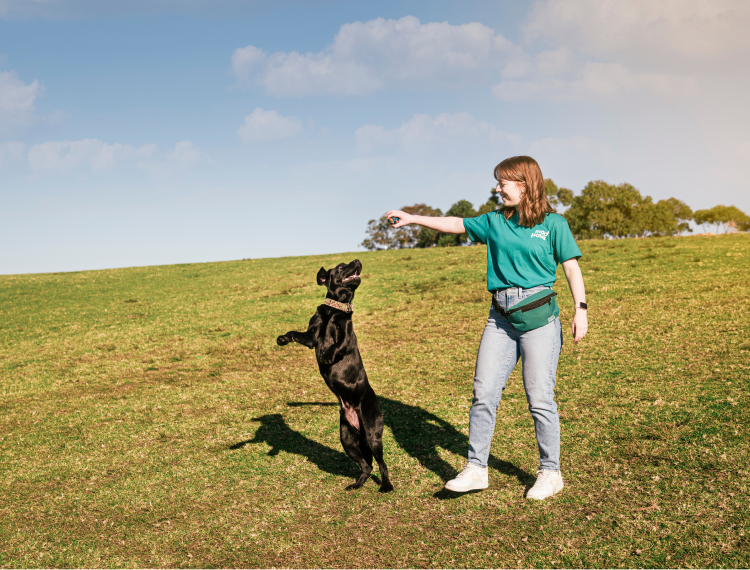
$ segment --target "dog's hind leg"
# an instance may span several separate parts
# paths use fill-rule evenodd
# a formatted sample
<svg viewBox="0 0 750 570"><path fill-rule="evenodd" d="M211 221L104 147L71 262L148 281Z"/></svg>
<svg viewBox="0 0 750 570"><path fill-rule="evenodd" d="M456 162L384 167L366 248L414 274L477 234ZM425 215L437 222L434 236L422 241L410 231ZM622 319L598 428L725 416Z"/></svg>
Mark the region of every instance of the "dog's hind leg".
<svg viewBox="0 0 750 570"><path fill-rule="evenodd" d="M393 486L390 481L388 469L384 461L383 454L382 436L384 423L382 413L380 412L374 392L372 392L366 399L370 401L366 406L364 401L361 409L362 409L361 423L366 437L366 443L369 447L373 456L379 467L381 479L381 485L379 490L382 494L393 490Z"/></svg>
<svg viewBox="0 0 750 570"><path fill-rule="evenodd" d="M390 481L388 469L384 461L383 455L382 436L382 430L377 438L372 438L372 442L368 437L368 443L372 451L372 454L378 464L381 478L381 485L378 492L385 493L393 491L393 486Z"/></svg>
<svg viewBox="0 0 750 570"><path fill-rule="evenodd" d="M358 464L362 471L355 483L348 486L347 490L357 489L361 488L369 477L372 471L372 453L362 454L361 443L362 435L360 431L353 428L347 421L343 409L340 415L340 439L343 447L348 456Z"/></svg>
<svg viewBox="0 0 750 570"><path fill-rule="evenodd" d="M359 447L360 453L369 467L372 469L373 463L373 455L367 440L364 430L360 430L359 435Z"/></svg>

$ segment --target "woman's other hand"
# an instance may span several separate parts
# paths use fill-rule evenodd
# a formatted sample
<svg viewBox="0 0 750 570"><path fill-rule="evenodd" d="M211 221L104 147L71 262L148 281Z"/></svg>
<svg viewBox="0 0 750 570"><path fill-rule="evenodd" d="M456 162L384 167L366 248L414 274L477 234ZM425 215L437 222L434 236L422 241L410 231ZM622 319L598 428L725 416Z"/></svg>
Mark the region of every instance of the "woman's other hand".
<svg viewBox="0 0 750 570"><path fill-rule="evenodd" d="M573 317L573 340L577 342L587 335L586 334L589 329L589 319L585 309L575 309L576 313Z"/></svg>
<svg viewBox="0 0 750 570"><path fill-rule="evenodd" d="M587 310L579 308L576 308L572 323L572 333L576 344L587 334L588 327Z"/></svg>

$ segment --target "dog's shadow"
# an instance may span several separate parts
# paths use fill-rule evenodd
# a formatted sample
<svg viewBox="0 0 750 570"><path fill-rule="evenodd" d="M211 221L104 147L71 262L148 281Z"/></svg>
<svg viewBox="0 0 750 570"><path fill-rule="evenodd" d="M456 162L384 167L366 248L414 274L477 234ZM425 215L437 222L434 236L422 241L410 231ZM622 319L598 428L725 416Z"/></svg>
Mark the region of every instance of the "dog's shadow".
<svg viewBox="0 0 750 570"><path fill-rule="evenodd" d="M342 452L334 450L307 437L289 427L281 414L270 414L253 419L261 424L256 431L254 438L231 445L229 449L236 450L250 444L265 443L272 447L268 452L268 456L276 456L280 451L304 456L321 470L338 476L355 477L359 471L358 466ZM314 403L318 405L338 405L331 403Z"/></svg>
<svg viewBox="0 0 750 570"><path fill-rule="evenodd" d="M465 456L468 446L468 437L446 421L420 407L379 396L378 401L386 423L400 447L423 466L445 481L454 478L457 474L456 469L439 455L438 447L460 456ZM234 450L252 444L264 442L271 446L270 455L275 455L282 451L304 456L322 470L335 475L354 477L358 472L358 466L342 452L334 450L313 440L290 428L285 422L281 414L271 414L254 419L261 423L253 439L240 442L229 447ZM534 479L529 473L507 462L490 455L488 466L505 475L516 478L521 484L528 485ZM315 406L338 407L338 403L326 402L288 402L289 407ZM447 491L441 491L433 495L437 498L450 498L456 495Z"/></svg>

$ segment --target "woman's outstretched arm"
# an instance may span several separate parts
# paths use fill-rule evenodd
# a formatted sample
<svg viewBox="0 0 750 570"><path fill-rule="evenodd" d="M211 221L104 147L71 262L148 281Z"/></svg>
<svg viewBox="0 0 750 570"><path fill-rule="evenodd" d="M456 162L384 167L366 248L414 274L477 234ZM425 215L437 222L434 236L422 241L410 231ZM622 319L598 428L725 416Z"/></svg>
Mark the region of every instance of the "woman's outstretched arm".
<svg viewBox="0 0 750 570"><path fill-rule="evenodd" d="M437 217L413 215L397 210L391 210L386 214L386 218L399 217L399 222L392 227L399 228L409 224L416 224L448 234L461 234L466 232L462 218L454 217Z"/></svg>

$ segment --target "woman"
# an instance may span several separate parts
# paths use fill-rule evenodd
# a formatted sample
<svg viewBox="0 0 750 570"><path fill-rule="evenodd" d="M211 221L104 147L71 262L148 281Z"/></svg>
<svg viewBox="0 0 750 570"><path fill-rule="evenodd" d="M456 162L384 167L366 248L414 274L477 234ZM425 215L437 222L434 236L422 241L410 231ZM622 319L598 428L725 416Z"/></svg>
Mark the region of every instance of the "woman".
<svg viewBox="0 0 750 570"><path fill-rule="evenodd" d="M525 155L507 159L498 164L494 173L504 205L500 210L472 218L418 216L395 210L388 211L387 218L399 217L395 228L416 224L445 233L459 234L467 232L472 241L487 244L487 288L493 295L493 303L478 351L474 381L474 396L470 414L468 462L462 472L446 484L447 489L458 492L488 488L487 465L498 405L509 377L520 356L523 367L523 380L530 412L533 418L540 457L540 464L536 482L526 497L543 500L564 488L559 463L560 447L559 417L554 397L557 365L562 344L562 332L556 302L542 308L550 312L547 323L527 331L513 323L521 313L517 310L512 318L506 312L532 295L550 290L555 281L557 264L562 263L576 309L571 330L576 344L585 336L588 326L584 283L577 259L582 255L564 218L554 212L546 197L541 169L535 160Z"/></svg>

